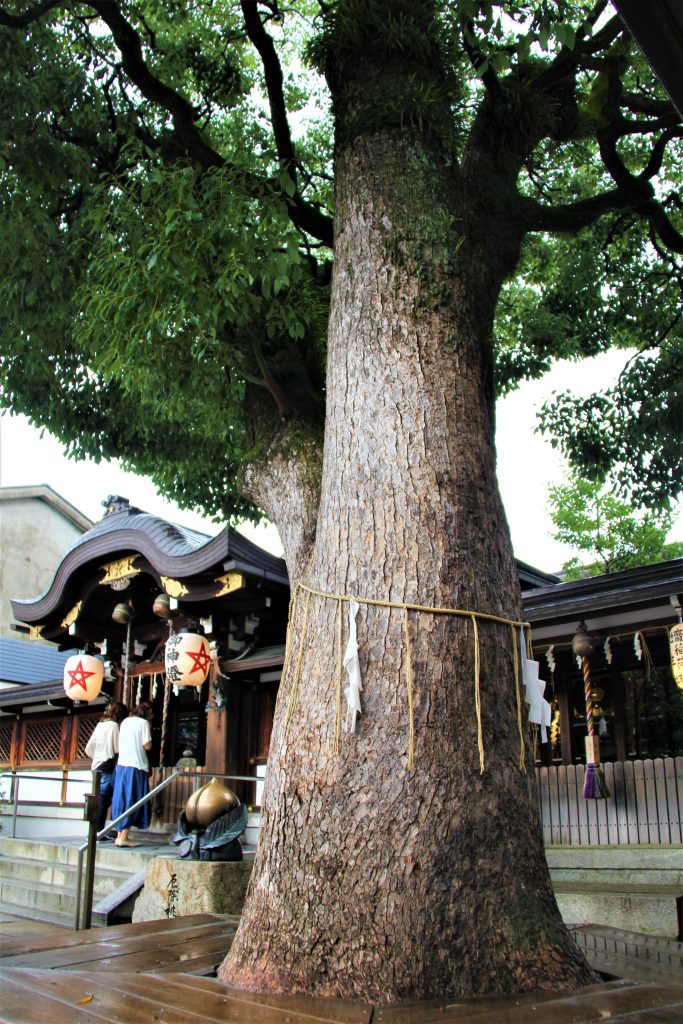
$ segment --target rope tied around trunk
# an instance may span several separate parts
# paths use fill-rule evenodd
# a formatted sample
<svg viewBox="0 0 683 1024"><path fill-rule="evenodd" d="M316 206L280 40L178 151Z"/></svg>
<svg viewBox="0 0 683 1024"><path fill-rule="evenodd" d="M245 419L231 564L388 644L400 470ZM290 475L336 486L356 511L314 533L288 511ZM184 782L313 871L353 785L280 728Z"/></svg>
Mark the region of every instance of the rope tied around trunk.
<svg viewBox="0 0 683 1024"><path fill-rule="evenodd" d="M528 629L527 642L530 647L530 624L491 613L367 598L321 591L302 583L297 583L290 600L288 625L282 679L286 676L291 654L294 621L299 591L307 593L296 667L288 699L284 725L288 726L297 702L311 597L315 596L337 602L337 657L335 687L335 718L332 747L334 753L339 754L342 722L343 630L343 604L353 602L366 605L401 610L403 614L403 627L406 649L406 689L409 724L407 753L409 770L414 768L414 694L409 611L466 618L472 622L474 650L474 695L480 768L480 775L485 772L485 755L483 735L480 682L481 663L480 658L478 619L509 625L511 631L518 730L520 742L519 771L526 773L518 652L515 628Z"/></svg>
<svg viewBox="0 0 683 1024"><path fill-rule="evenodd" d="M515 624L510 623L511 636L513 651L513 659L515 675L515 688L517 708L517 722L520 741L520 749L518 767L521 772L526 773L526 766L524 752L524 740L522 711L520 695L519 674L519 662L517 654L517 642L515 630Z"/></svg>
<svg viewBox="0 0 683 1024"><path fill-rule="evenodd" d="M289 699L285 720L286 727L289 723L297 700L299 683L308 622L309 607L312 594L307 592L304 614L301 637L296 668ZM295 611L296 605L296 594L295 594L293 611ZM285 662L286 664L287 653L286 649ZM284 671L285 666L283 666L283 675Z"/></svg>

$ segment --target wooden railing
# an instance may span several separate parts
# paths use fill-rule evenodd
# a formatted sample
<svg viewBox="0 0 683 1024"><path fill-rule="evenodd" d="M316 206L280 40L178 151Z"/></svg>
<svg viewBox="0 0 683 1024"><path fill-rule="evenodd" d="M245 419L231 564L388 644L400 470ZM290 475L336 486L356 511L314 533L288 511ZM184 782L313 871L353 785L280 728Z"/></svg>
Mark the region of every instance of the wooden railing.
<svg viewBox="0 0 683 1024"><path fill-rule="evenodd" d="M608 763L603 766L611 797L603 800L585 800L582 795L585 770L584 765L537 768L538 795L545 845L683 845L683 757ZM82 806L83 794L90 786L90 779L81 772L73 773L74 783L67 769L58 771L43 769L41 797L27 791L22 798L18 792L18 781L25 773L17 770L0 771L0 782L5 781L3 797L9 804L26 802L36 805ZM156 796L152 806L156 824L175 824L190 795L210 778L203 768L187 769ZM228 785L241 787L244 802L256 804L255 796L262 779L233 776L226 780ZM150 789L170 777L176 768L153 769ZM33 785L27 775L26 785Z"/></svg>
<svg viewBox="0 0 683 1024"><path fill-rule="evenodd" d="M584 765L537 767L538 792L545 845L637 845L641 844L674 845L683 843L681 816L683 809L683 757L609 763L603 765L611 797L600 800L583 799Z"/></svg>
<svg viewBox="0 0 683 1024"><path fill-rule="evenodd" d="M165 789L160 792L156 801L152 803L153 824L176 824L179 816L191 794L210 780L211 776L202 766L194 769L183 769L184 775L173 780ZM249 805L254 804L256 787L259 780L255 777L230 776L226 777L219 776L227 785L238 790L238 794L243 801ZM154 788L179 769L173 767L153 769L150 778L150 789Z"/></svg>
<svg viewBox="0 0 683 1024"><path fill-rule="evenodd" d="M196 779L190 774L184 775L175 779L163 790L159 793L157 798L152 804L152 816L164 824L175 824L188 799L192 793L206 783L207 779L200 773L204 773L204 768L198 766L195 770L184 768L183 772L196 772ZM167 768L153 768L149 783L151 790L171 775L177 769L171 767Z"/></svg>

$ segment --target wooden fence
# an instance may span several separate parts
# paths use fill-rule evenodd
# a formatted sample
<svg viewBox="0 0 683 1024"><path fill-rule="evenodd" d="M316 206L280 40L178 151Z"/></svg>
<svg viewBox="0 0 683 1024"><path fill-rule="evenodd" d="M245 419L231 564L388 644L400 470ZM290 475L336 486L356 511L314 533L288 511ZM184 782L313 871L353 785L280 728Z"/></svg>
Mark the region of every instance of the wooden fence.
<svg viewBox="0 0 683 1024"><path fill-rule="evenodd" d="M152 803L152 815L164 824L176 824L179 816L191 794L197 789L209 782L212 776L202 766L195 769L183 769L189 773L174 779L158 796ZM220 780L238 792L238 796L250 806L255 802L255 789L256 779L241 782L229 778ZM154 787L167 778L177 769L173 767L166 768L153 768L150 780L150 789Z"/></svg>
<svg viewBox="0 0 683 1024"><path fill-rule="evenodd" d="M674 845L683 843L681 812L683 808L683 757L609 763L603 765L611 797L600 800L587 800L582 797L585 769L583 765L558 766L537 768L538 793L545 845L636 845L641 844Z"/></svg>
<svg viewBox="0 0 683 1024"><path fill-rule="evenodd" d="M200 766L195 769L185 769L185 771L196 772L196 778L191 774L181 776L173 780L152 802L152 813L154 817L158 817L161 822L175 824L188 799L194 791L210 780L206 777L201 775L204 771ZM174 772L175 768L153 768L150 780L150 790Z"/></svg>
<svg viewBox="0 0 683 1024"><path fill-rule="evenodd" d="M683 826L680 818L683 807L683 757L662 759L608 763L603 765L611 797L601 800L587 800L582 797L585 769L584 765L537 767L538 793L545 845L683 845ZM175 779L161 794L153 811L163 823L175 823L189 796L209 779L202 768L196 768L196 778L191 774ZM150 784L155 785L173 772L174 768L154 769ZM241 799L255 800L245 792ZM245 783L251 793L253 784Z"/></svg>

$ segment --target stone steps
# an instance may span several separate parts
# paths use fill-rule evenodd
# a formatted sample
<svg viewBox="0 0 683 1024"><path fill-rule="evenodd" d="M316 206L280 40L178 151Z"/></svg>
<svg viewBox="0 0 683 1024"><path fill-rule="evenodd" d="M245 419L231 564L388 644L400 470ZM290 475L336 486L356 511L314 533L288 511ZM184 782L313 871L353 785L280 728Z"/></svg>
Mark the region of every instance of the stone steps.
<svg viewBox="0 0 683 1024"><path fill-rule="evenodd" d="M573 936L591 964L605 976L627 977L635 981L646 981L670 979L680 981L683 977L683 942L597 925L589 925L581 928L572 929Z"/></svg>
<svg viewBox="0 0 683 1024"><path fill-rule="evenodd" d="M26 858L22 858L18 861L21 867L20 877L22 883L40 888L42 886L66 891L75 890L77 869L76 865L72 864ZM130 873L129 866L108 865L105 870L96 862L94 896L97 901L112 892ZM4 870L4 857L0 854L0 884L3 888L13 880L17 879L17 871L12 871L12 879L8 878ZM18 862L13 859L12 867Z"/></svg>
<svg viewBox="0 0 683 1024"><path fill-rule="evenodd" d="M552 847L546 847L546 856L553 879L559 881L590 881L598 872L601 879L609 883L640 884L657 884L679 886L683 890L683 846L661 847Z"/></svg>
<svg viewBox="0 0 683 1024"><path fill-rule="evenodd" d="M683 905L683 846L659 847L651 846L629 847L610 846L606 847L546 847L551 879L564 921L573 924L599 922L635 932L668 937L673 939L681 937Z"/></svg>
<svg viewBox="0 0 683 1024"><path fill-rule="evenodd" d="M73 927L75 918L78 851L80 843L0 838L0 909L15 916ZM106 925L111 917L120 915L122 901L126 901L123 916L129 919L132 908L131 878L135 892L141 886L147 861L165 847L150 845L122 850L116 849L113 844L98 844L96 856L92 925Z"/></svg>

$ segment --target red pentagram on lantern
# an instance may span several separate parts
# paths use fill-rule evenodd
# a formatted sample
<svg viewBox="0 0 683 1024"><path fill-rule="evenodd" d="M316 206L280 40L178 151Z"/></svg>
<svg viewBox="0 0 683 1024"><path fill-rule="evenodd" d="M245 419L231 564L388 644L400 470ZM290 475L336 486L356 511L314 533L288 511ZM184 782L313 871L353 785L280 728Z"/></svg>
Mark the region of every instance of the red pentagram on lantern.
<svg viewBox="0 0 683 1024"><path fill-rule="evenodd" d="M186 653L188 657L192 659L193 665L188 674L192 674L197 671L201 671L205 675L209 667L211 659L209 654L202 644L197 652L187 651Z"/></svg>
<svg viewBox="0 0 683 1024"><path fill-rule="evenodd" d="M83 690L87 692L86 680L91 676L95 675L95 673L91 671L85 671L81 660L79 660L77 667L72 670L68 669L67 672L71 679L69 686L69 690L75 686L80 686Z"/></svg>

